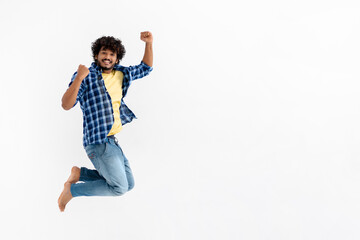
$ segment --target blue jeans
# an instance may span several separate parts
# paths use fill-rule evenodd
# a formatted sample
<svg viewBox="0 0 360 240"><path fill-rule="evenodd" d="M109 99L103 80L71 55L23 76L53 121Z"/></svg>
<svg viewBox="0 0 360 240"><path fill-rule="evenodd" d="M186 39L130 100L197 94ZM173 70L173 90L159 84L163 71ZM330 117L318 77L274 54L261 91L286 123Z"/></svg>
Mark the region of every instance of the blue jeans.
<svg viewBox="0 0 360 240"><path fill-rule="evenodd" d="M105 143L101 144L94 144L86 146L85 150L89 158L97 170L88 169L84 167L81 167L80 177L79 181L82 181L82 183L71 184L71 193L73 197L84 196L119 196L130 190L134 187L134 181L132 172L128 162L123 152L116 139L108 137Z"/></svg>

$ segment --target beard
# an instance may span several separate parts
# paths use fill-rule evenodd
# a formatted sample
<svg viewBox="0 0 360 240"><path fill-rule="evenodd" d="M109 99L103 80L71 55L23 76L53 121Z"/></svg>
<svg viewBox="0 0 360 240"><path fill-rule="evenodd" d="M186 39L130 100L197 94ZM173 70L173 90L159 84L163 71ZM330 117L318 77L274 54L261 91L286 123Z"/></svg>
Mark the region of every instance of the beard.
<svg viewBox="0 0 360 240"><path fill-rule="evenodd" d="M112 70L117 63L116 62L109 66L102 66L106 64L100 62L97 60L96 59L96 64L101 67L102 70Z"/></svg>

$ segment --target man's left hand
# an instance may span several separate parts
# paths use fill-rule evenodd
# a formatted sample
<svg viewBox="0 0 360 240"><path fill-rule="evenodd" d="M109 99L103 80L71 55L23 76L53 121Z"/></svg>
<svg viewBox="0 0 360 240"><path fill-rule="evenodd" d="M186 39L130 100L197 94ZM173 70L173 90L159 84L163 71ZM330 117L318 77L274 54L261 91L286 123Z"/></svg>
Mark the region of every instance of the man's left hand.
<svg viewBox="0 0 360 240"><path fill-rule="evenodd" d="M141 34L140 39L145 42L148 43L152 43L153 41L153 37L151 32L147 31L143 32L141 32Z"/></svg>

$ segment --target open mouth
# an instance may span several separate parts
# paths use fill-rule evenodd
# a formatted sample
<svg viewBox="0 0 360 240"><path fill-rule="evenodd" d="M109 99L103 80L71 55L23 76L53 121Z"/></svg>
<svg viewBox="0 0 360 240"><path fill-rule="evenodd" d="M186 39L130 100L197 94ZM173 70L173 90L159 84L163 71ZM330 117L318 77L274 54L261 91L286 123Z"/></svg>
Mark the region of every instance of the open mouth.
<svg viewBox="0 0 360 240"><path fill-rule="evenodd" d="M103 60L102 62L106 64L111 64L111 61L107 60Z"/></svg>

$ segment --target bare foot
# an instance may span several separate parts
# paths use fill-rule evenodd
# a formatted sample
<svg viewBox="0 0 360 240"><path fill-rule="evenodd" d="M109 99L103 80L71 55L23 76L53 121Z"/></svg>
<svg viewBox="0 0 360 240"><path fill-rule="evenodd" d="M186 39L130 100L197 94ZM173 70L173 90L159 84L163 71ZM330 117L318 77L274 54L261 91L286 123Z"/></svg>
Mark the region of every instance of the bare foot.
<svg viewBox="0 0 360 240"><path fill-rule="evenodd" d="M71 184L70 182L65 182L64 187L64 189L59 198L58 201L59 208L62 213L65 209L66 204L70 201L73 197L70 190Z"/></svg>
<svg viewBox="0 0 360 240"><path fill-rule="evenodd" d="M67 181L67 182L74 183L78 182L80 177L80 171L81 171L79 167L73 166L71 170L71 173Z"/></svg>

